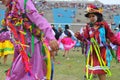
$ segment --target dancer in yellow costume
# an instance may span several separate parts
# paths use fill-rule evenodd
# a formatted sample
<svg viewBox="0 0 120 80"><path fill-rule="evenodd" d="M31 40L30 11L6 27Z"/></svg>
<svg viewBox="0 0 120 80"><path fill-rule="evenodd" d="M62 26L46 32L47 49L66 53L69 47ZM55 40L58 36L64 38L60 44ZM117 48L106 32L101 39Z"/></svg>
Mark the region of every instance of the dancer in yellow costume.
<svg viewBox="0 0 120 80"><path fill-rule="evenodd" d="M14 47L12 42L11 41L11 34L9 30L8 30L6 26L5 28L5 24L3 19L1 23L2 23L2 28L0 30L0 57L4 57L4 64L6 64L7 59L7 55L15 53L14 52Z"/></svg>

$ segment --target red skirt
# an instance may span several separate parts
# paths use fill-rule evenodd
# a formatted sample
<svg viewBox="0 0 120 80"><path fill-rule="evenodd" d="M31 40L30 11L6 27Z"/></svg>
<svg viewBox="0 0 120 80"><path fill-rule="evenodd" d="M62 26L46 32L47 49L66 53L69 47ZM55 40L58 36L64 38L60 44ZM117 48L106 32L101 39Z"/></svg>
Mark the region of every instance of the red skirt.
<svg viewBox="0 0 120 80"><path fill-rule="evenodd" d="M93 49L93 52L90 56L88 67L88 73L91 74L91 73L94 74L106 74L106 73L103 69L104 67L105 70L108 69L106 59L106 48L105 47L101 47L100 50L101 54L100 52L100 57L102 58L105 63L106 66L105 67L103 66L102 68L99 61L97 55ZM93 60L93 65L91 65L91 63ZM106 67L107 67L107 68L106 69Z"/></svg>

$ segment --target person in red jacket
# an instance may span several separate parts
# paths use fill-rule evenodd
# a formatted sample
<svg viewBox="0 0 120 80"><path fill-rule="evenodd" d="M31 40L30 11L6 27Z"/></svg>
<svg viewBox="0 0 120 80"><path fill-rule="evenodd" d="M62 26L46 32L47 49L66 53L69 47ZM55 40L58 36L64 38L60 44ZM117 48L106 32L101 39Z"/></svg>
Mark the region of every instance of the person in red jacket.
<svg viewBox="0 0 120 80"><path fill-rule="evenodd" d="M114 34L111 30L109 26L106 21L104 21L101 7L100 9L95 6L91 4L87 8L87 14L86 12L85 17L87 17L90 21L91 22L87 23L86 27L83 28L83 30L79 30L82 32L76 32L75 34L76 38L77 38L85 43L86 47L86 53L85 51L86 59L86 78L91 80L93 76L91 75L98 75L99 79L100 80L106 80L106 74L111 75L110 68L110 63L112 59L112 56L110 51L109 44L108 40L112 43L116 45L120 45L120 43L118 39L116 38Z"/></svg>

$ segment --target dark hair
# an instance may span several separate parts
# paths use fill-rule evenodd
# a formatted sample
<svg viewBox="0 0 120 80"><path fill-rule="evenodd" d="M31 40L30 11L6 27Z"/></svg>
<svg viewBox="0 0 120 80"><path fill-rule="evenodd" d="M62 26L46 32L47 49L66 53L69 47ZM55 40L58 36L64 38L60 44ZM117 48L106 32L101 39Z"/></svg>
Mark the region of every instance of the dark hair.
<svg viewBox="0 0 120 80"><path fill-rule="evenodd" d="M69 29L69 25L65 25L65 30L68 29Z"/></svg>
<svg viewBox="0 0 120 80"><path fill-rule="evenodd" d="M69 37L73 36L71 34L67 29L69 29L69 25L65 25L65 29L64 33Z"/></svg>
<svg viewBox="0 0 120 80"><path fill-rule="evenodd" d="M67 36L67 37L71 37L73 35L70 33L71 32L66 29L64 32Z"/></svg>
<svg viewBox="0 0 120 80"><path fill-rule="evenodd" d="M54 24L52 24L50 25L54 27Z"/></svg>
<svg viewBox="0 0 120 80"><path fill-rule="evenodd" d="M95 22L100 22L104 20L102 15L97 14L96 17L97 15L97 21Z"/></svg>

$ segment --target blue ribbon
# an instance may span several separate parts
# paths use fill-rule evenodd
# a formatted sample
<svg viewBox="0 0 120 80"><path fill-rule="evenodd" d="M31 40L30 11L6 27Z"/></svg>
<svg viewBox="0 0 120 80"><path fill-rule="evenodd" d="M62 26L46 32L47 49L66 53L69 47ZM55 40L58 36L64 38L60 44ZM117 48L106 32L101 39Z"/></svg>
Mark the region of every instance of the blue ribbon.
<svg viewBox="0 0 120 80"><path fill-rule="evenodd" d="M102 43L106 48L106 54L107 66L110 67L110 63L112 59L112 57L109 47L108 49L108 45L106 43L106 39L105 34L106 36L105 31L105 29L102 25L99 30L100 34L99 33L100 39Z"/></svg>

